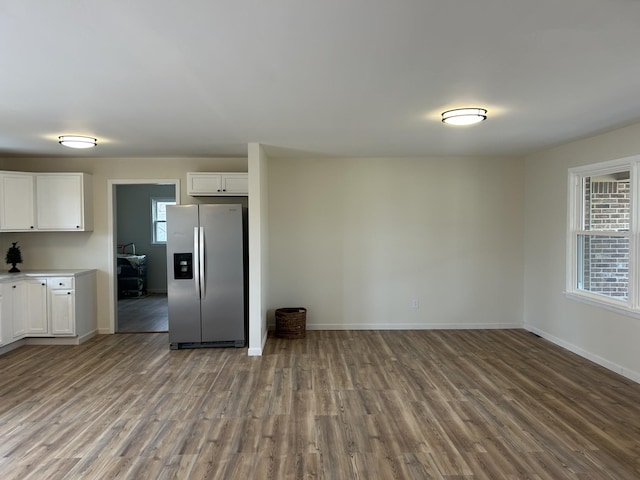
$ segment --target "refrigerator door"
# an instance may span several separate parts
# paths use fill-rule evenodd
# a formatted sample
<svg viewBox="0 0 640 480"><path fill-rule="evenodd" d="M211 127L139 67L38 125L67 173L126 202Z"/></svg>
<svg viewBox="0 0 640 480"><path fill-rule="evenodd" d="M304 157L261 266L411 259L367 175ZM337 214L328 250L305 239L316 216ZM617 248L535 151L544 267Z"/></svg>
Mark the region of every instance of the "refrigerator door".
<svg viewBox="0 0 640 480"><path fill-rule="evenodd" d="M202 342L198 266L198 252L199 248L198 237L198 205L193 205L167 206L167 258L169 341L172 347L180 343Z"/></svg>
<svg viewBox="0 0 640 480"><path fill-rule="evenodd" d="M242 206L234 204L224 205L200 205L200 226L205 247L201 265L203 270L201 290L202 334L202 342L216 342L233 343L237 346L244 346L245 340L243 241L243 229Z"/></svg>

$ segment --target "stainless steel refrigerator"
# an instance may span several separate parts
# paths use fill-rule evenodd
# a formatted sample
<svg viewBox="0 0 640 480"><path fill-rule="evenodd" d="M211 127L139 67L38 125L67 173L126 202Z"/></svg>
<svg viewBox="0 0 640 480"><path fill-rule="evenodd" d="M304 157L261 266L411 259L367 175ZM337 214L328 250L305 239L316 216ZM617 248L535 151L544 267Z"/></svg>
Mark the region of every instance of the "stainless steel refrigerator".
<svg viewBox="0 0 640 480"><path fill-rule="evenodd" d="M239 204L224 204L218 205L201 204L167 206L167 258L169 341L171 349L205 347L230 346L241 347L245 345L246 333L246 317L245 244L243 206Z"/></svg>

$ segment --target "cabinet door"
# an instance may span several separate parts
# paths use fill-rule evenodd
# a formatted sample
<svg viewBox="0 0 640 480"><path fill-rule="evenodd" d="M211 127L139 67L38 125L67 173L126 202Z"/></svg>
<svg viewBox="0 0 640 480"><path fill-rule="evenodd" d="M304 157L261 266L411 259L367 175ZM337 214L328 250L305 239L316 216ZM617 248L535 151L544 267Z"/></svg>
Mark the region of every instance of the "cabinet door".
<svg viewBox="0 0 640 480"><path fill-rule="evenodd" d="M8 297L7 299L10 303L10 309L13 339L17 339L23 337L26 333L27 328L26 313L26 286L24 281L18 281L7 284Z"/></svg>
<svg viewBox="0 0 640 480"><path fill-rule="evenodd" d="M49 333L47 311L47 285L45 280L35 279L24 280L26 291L26 323L27 335L45 335Z"/></svg>
<svg viewBox="0 0 640 480"><path fill-rule="evenodd" d="M31 230L35 228L34 189L34 182L33 175L25 173L2 173L0 176L0 230L12 231Z"/></svg>
<svg viewBox="0 0 640 480"><path fill-rule="evenodd" d="M3 301L3 288L0 288L0 346L1 346L8 342L7 333L7 327L5 323L7 316L4 309L5 305Z"/></svg>
<svg viewBox="0 0 640 480"><path fill-rule="evenodd" d="M14 332L13 323L13 292L12 288L14 284L9 282L1 284L2 292L2 316L0 320L1 340L0 344L6 344L10 343L14 340L13 330Z"/></svg>
<svg viewBox="0 0 640 480"><path fill-rule="evenodd" d="M248 195L248 173L228 173L206 172L187 172L187 194L191 196L219 196Z"/></svg>
<svg viewBox="0 0 640 480"><path fill-rule="evenodd" d="M83 213L83 176L79 174L46 174L36 176L36 193L37 229L42 230L84 230Z"/></svg>
<svg viewBox="0 0 640 480"><path fill-rule="evenodd" d="M223 194L230 195L248 195L248 174L222 174L222 190Z"/></svg>
<svg viewBox="0 0 640 480"><path fill-rule="evenodd" d="M50 290L51 307L50 311L51 315L51 333L54 335L75 335L74 292L70 290Z"/></svg>
<svg viewBox="0 0 640 480"><path fill-rule="evenodd" d="M205 196L218 195L222 188L222 180L221 176L222 175L204 172L202 173L187 173L187 194L193 196Z"/></svg>

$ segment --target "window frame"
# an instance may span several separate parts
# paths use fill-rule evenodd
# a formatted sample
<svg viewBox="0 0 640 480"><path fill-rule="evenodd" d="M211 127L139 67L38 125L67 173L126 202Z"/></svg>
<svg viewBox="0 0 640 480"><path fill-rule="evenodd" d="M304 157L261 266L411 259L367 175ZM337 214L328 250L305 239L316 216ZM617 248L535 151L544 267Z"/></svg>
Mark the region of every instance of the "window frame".
<svg viewBox="0 0 640 480"><path fill-rule="evenodd" d="M567 234L566 263L566 296L572 299L598 306L623 314L640 318L640 265L638 265L640 240L639 236L640 214L639 196L640 188L640 156L635 156L572 168L568 170ZM626 299L621 299L601 294L591 292L578 288L579 280L579 255L579 235L587 235L592 237L603 236L612 236L629 239L628 271L628 294ZM611 230L583 230L584 210L583 183L585 178L622 172L628 170L630 177L629 228L626 232Z"/></svg>
<svg viewBox="0 0 640 480"><path fill-rule="evenodd" d="M166 219L164 220L157 220L157 203L165 203L171 205L177 205L176 197L151 197L151 245L166 245L166 240L163 241L156 238L157 230L157 223L166 223Z"/></svg>

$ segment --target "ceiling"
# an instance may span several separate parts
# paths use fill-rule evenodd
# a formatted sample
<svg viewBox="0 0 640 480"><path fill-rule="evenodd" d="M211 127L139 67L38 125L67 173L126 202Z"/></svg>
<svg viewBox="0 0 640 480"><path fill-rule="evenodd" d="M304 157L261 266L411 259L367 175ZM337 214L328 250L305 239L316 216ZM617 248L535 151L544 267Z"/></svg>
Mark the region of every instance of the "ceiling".
<svg viewBox="0 0 640 480"><path fill-rule="evenodd" d="M247 156L247 142L264 143L271 154L351 156L519 155L640 121L640 0L77 0L22 0L0 2L0 156L192 157ZM441 111L466 106L487 108L489 119L475 126L455 127L440 123ZM96 149L76 151L58 145L57 136L63 134L91 135L100 139Z"/></svg>

